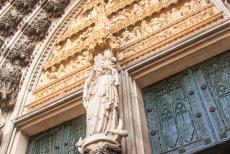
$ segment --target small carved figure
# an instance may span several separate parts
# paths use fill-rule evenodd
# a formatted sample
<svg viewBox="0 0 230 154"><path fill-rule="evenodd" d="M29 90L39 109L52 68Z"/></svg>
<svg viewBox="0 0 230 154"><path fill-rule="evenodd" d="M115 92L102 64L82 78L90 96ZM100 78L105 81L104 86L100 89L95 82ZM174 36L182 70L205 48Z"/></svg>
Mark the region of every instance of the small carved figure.
<svg viewBox="0 0 230 154"><path fill-rule="evenodd" d="M142 32L140 27L138 26L134 28L134 32L137 38L141 37L142 36Z"/></svg>
<svg viewBox="0 0 230 154"><path fill-rule="evenodd" d="M175 8L173 8L172 11L172 16L173 20L176 20L182 17L182 15L179 9Z"/></svg>
<svg viewBox="0 0 230 154"><path fill-rule="evenodd" d="M183 6L181 14L184 16L188 15L192 10L191 9L191 4L189 3L185 3L184 8ZM193 7L195 7L194 5ZM199 7L198 6L198 8L199 8ZM197 9L197 8L196 7L196 9Z"/></svg>
<svg viewBox="0 0 230 154"><path fill-rule="evenodd" d="M50 80L57 79L56 67L52 66L50 71L47 72L47 76Z"/></svg>
<svg viewBox="0 0 230 154"><path fill-rule="evenodd" d="M66 73L65 69L65 65L64 64L60 64L57 74L58 77L61 77L65 75Z"/></svg>
<svg viewBox="0 0 230 154"><path fill-rule="evenodd" d="M152 18L150 24L153 32L154 31L155 31L161 28L162 26L163 28L163 24L160 22L158 17L154 18Z"/></svg>
<svg viewBox="0 0 230 154"><path fill-rule="evenodd" d="M152 31L146 20L144 20L141 25L143 35L144 34L152 33L150 32Z"/></svg>
<svg viewBox="0 0 230 154"><path fill-rule="evenodd" d="M121 39L120 38L121 42L125 43L130 41L134 38L134 34L126 29L122 34L122 38Z"/></svg>
<svg viewBox="0 0 230 154"><path fill-rule="evenodd" d="M122 22L122 21L127 19L126 16L123 15L121 11L119 13L118 11L117 17L116 15L112 22L116 24L120 22Z"/></svg>
<svg viewBox="0 0 230 154"><path fill-rule="evenodd" d="M62 49L61 45L57 45L55 49L54 48L53 57L55 58L61 55L62 53L61 47Z"/></svg>
<svg viewBox="0 0 230 154"><path fill-rule="evenodd" d="M142 9L136 2L133 6L133 13L137 15L142 12Z"/></svg>

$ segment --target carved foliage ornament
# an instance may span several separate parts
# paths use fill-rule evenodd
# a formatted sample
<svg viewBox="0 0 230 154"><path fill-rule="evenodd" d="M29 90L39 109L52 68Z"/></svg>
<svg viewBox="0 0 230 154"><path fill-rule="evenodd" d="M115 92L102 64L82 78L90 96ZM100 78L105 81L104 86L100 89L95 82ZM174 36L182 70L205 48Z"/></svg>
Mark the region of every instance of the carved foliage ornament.
<svg viewBox="0 0 230 154"><path fill-rule="evenodd" d="M15 10L10 10L10 11L3 15L3 16L0 20L0 35L5 36L3 37L8 37L8 36L13 34L14 31L15 33L15 29L16 29L18 25L21 21L23 17L20 13Z"/></svg>
<svg viewBox="0 0 230 154"><path fill-rule="evenodd" d="M60 17L64 12L64 10L68 4L69 4L70 0L50 0L43 8L48 14L51 17L55 17L53 18Z"/></svg>
<svg viewBox="0 0 230 154"><path fill-rule="evenodd" d="M51 24L51 21L47 18L49 17L44 16L39 19L31 23L24 32L24 34L34 41L40 41L45 37L46 33L49 28Z"/></svg>
<svg viewBox="0 0 230 154"><path fill-rule="evenodd" d="M19 66L17 61L15 61L15 64L6 66L0 69L0 108L4 111L8 111L14 108L15 101L19 87L20 80L21 76L21 67Z"/></svg>
<svg viewBox="0 0 230 154"><path fill-rule="evenodd" d="M25 13L27 13L31 11L33 7L38 1L39 0L16 0L12 5L19 11Z"/></svg>
<svg viewBox="0 0 230 154"><path fill-rule="evenodd" d="M7 60L8 58L11 62L15 62L13 61L17 60L19 61L19 65L24 66L25 66L29 63L31 55L33 51L35 46L33 42L29 40L26 40L20 43L15 45L7 57Z"/></svg>

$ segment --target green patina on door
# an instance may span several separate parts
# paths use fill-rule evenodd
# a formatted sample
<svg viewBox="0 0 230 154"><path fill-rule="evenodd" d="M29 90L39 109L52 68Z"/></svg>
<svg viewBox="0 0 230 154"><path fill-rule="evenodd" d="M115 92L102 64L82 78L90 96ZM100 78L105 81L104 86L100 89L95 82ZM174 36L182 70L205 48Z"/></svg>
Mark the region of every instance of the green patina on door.
<svg viewBox="0 0 230 154"><path fill-rule="evenodd" d="M79 153L75 147L75 143L77 142L80 137L85 137L86 127L85 116L82 116L64 123L32 137L31 137L28 148L27 153L28 154L79 154Z"/></svg>
<svg viewBox="0 0 230 154"><path fill-rule="evenodd" d="M148 122L149 134L153 153L192 153L221 143L230 139L230 52L227 52L208 61L199 65L193 67L176 75L151 86L147 87L143 90L146 114Z"/></svg>

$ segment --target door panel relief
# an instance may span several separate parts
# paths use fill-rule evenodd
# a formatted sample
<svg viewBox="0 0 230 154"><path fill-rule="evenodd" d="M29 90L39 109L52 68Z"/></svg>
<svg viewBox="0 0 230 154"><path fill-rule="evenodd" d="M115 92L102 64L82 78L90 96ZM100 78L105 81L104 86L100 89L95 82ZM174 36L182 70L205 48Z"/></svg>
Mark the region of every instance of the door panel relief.
<svg viewBox="0 0 230 154"><path fill-rule="evenodd" d="M56 127L50 129L40 134L31 137L29 145L27 150L27 154L79 154L78 150L75 148L75 144L78 140L81 137L85 135L86 128L85 117L86 116L82 116L64 123Z"/></svg>
<svg viewBox="0 0 230 154"><path fill-rule="evenodd" d="M208 147L229 139L230 127L230 53L225 53L199 65L193 67L179 74L164 80L154 85L148 87L143 90L144 96L145 106L152 148L153 153L191 153Z"/></svg>

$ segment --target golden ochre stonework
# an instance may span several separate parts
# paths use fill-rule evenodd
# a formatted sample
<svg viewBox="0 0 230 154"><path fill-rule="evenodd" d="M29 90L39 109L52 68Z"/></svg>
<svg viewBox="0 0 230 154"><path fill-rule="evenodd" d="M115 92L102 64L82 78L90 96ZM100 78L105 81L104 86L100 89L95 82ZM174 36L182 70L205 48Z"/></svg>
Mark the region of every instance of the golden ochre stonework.
<svg viewBox="0 0 230 154"><path fill-rule="evenodd" d="M74 90L82 88L83 82L89 71L92 66L92 59L101 45L109 45L118 57L120 68L125 68L138 62L149 56L156 54L161 50L189 36L214 24L223 18L222 12L218 11L216 7L211 3L204 0L191 0L187 1L171 0L164 0L159 2L158 0L143 1L133 0L122 1L103 3L99 1L86 2L85 6L80 16L70 24L63 37L56 41L56 45L54 49L51 58L44 65L44 70L37 88L34 92L34 100L27 106L30 111L46 104L51 100Z"/></svg>

